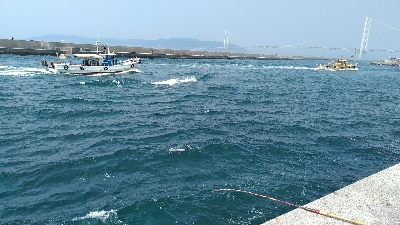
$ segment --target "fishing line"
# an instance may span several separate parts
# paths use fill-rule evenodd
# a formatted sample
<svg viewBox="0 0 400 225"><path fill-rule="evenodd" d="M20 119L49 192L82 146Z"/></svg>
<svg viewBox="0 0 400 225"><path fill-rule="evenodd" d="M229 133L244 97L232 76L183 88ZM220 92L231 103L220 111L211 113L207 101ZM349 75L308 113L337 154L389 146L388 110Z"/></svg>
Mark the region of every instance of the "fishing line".
<svg viewBox="0 0 400 225"><path fill-rule="evenodd" d="M350 223L358 225L370 225L370 224L355 220L340 216L326 212L320 210L302 206L286 201L281 200L279 199L264 195L248 191L236 189L228 188L220 188L222 189L217 189L212 191L212 192L229 191L239 192L248 194L264 198L289 205L310 212L318 214L332 218L344 221Z"/></svg>
<svg viewBox="0 0 400 225"><path fill-rule="evenodd" d="M374 150L379 152L398 161L400 161L400 158L397 157L385 151L380 148L370 145L370 144L360 140L358 140L352 137L347 137L352 140L363 144L366 145Z"/></svg>

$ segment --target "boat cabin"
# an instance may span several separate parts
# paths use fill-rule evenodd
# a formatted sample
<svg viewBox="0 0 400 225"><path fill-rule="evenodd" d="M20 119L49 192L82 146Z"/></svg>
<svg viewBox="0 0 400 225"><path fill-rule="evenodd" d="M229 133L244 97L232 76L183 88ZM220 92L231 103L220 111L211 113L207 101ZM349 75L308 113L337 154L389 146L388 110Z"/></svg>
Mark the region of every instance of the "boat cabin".
<svg viewBox="0 0 400 225"><path fill-rule="evenodd" d="M74 57L80 58L84 59L82 61L82 66L113 66L118 64L118 61L115 54L113 53L110 53L106 54L74 54Z"/></svg>
<svg viewBox="0 0 400 225"><path fill-rule="evenodd" d="M335 66L339 68L343 67L347 67L348 65L348 64L347 60L342 59L338 59L334 66Z"/></svg>
<svg viewBox="0 0 400 225"><path fill-rule="evenodd" d="M102 63L101 65L104 66L110 66L117 65L118 63L117 58L116 58L114 53L109 53L111 54L99 54L105 57L103 58Z"/></svg>

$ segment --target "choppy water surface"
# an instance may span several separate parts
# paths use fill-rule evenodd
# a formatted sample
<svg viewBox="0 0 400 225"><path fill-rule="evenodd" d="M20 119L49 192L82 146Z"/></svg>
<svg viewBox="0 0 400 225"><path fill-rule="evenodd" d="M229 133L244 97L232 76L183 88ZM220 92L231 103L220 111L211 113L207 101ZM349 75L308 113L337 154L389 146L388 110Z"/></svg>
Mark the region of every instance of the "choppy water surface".
<svg viewBox="0 0 400 225"><path fill-rule="evenodd" d="M325 61L250 60L144 60L140 67L142 73L99 76L85 76L50 74L40 67L40 57L26 56L0 55L0 202L0 224L259 224L293 209L289 206L262 198L235 192L211 192L219 188L236 188L280 198L300 205L310 202L358 180L395 164L394 160L348 138L354 137L393 154L400 155L400 90L400 67L373 66L361 61L358 72L336 72L314 70L315 64Z"/></svg>

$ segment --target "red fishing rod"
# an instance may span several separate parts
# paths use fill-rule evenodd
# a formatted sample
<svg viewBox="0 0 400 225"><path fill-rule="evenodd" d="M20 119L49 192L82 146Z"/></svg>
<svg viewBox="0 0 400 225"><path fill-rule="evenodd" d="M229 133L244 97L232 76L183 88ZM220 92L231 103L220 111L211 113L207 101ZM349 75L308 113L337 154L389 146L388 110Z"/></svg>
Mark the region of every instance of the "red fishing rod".
<svg viewBox="0 0 400 225"><path fill-rule="evenodd" d="M220 188L222 189L218 189L211 191L213 192L226 191L231 191L244 193L264 198L289 205L295 207L314 213L318 214L332 218L341 220L350 223L358 225L370 225L370 224L363 222L351 219L333 214L316 209L311 208L302 206L286 201L281 200L279 199L264 195L248 191L230 188Z"/></svg>
<svg viewBox="0 0 400 225"><path fill-rule="evenodd" d="M380 148L378 148L367 143L363 141L358 140L352 137L348 137L349 139L357 142L366 145L374 150L383 154L398 161L400 161L400 158L397 157L385 151Z"/></svg>

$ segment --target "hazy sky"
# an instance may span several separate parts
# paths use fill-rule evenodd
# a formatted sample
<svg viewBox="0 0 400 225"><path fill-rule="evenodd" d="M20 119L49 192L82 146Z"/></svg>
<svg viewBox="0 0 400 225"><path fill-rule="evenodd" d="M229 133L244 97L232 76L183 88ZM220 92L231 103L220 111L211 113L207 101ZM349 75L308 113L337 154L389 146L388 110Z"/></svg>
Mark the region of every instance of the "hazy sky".
<svg viewBox="0 0 400 225"><path fill-rule="evenodd" d="M368 49L385 49L400 50L400 0L195 0L116 0L110 1L96 0L68 0L64 1L52 0L17 0L7 1L3 0L1 4L2 9L0 15L1 21L0 38L27 39L48 34L60 34L90 37L128 39L191 38L206 41L223 41L225 29L229 31L229 42L242 46L247 46L251 43L265 45L292 45L302 43L301 45L324 47L343 47L360 48L361 41L366 17L372 18ZM263 51L270 53L276 52L293 55L299 54L304 55L304 51L289 49L271 49ZM310 50L304 50L311 55L316 55ZM336 53L348 55L348 52ZM383 25L391 25L394 29ZM400 57L398 53L392 56Z"/></svg>

